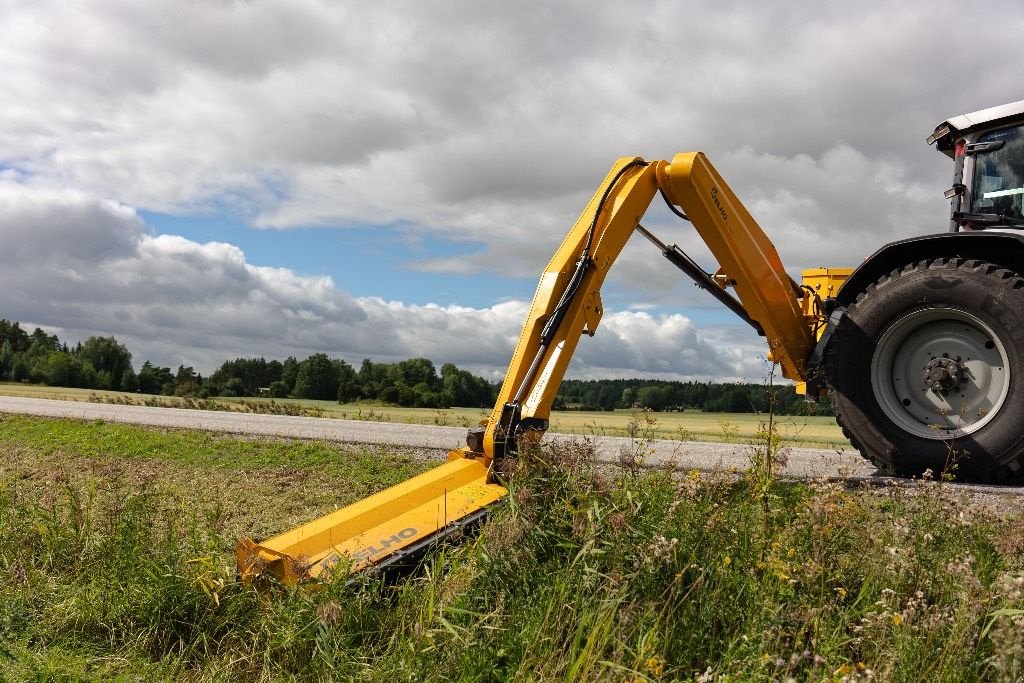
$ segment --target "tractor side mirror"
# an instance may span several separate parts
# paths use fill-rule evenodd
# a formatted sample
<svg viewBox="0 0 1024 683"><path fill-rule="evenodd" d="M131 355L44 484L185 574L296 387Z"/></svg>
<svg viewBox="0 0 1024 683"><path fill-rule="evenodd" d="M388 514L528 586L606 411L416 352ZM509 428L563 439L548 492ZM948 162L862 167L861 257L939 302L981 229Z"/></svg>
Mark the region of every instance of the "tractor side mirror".
<svg viewBox="0 0 1024 683"><path fill-rule="evenodd" d="M955 183L952 187L944 192L944 197L947 199L951 199L956 196L962 196L966 191L966 185L959 183Z"/></svg>

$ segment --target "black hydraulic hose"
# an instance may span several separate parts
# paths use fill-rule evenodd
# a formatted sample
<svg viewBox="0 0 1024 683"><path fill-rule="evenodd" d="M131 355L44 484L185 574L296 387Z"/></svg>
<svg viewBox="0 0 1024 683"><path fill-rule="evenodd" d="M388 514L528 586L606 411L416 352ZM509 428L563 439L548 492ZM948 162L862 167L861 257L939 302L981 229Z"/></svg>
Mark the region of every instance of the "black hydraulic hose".
<svg viewBox="0 0 1024 683"><path fill-rule="evenodd" d="M546 322L541 334L541 344L544 348L549 345L576 294L580 287L583 279L593 262L590 258L590 253L598 221L610 194L622 177L630 170L638 166L648 166L648 162L641 159L635 159L618 171L606 188L598 204L588 232L587 240L579 259L576 264L576 268L551 315Z"/></svg>
<svg viewBox="0 0 1024 683"><path fill-rule="evenodd" d="M596 210L589 230L586 244L582 253L584 258L588 258L598 221L608 197L618 182L625 173L631 169L638 166L646 166L650 163L640 159L635 159L620 170L606 188L600 200Z"/></svg>
<svg viewBox="0 0 1024 683"><path fill-rule="evenodd" d="M568 310L570 304L574 298L582 283L583 279L593 263L588 257L579 260L569 282L552 314L545 323L541 333L540 343L545 346L549 345Z"/></svg>
<svg viewBox="0 0 1024 683"><path fill-rule="evenodd" d="M583 279L593 262L588 258L581 258L577 263L573 274L552 314L547 320L541 332L539 347L524 378L513 399L512 403L518 404L522 399L526 389L532 381L542 359L547 350L568 310L569 305L577 292Z"/></svg>
<svg viewBox="0 0 1024 683"><path fill-rule="evenodd" d="M608 198L620 179L630 170L639 166L646 166L650 163L640 159L634 159L619 170L605 189L598 203L588 232L587 239L573 273L552 313L542 329L539 348L529 368L512 401L513 404L518 404L521 400L536 373L541 361L582 284L583 279L593 264L590 254L597 225Z"/></svg>
<svg viewBox="0 0 1024 683"><path fill-rule="evenodd" d="M688 216L671 202L663 189L659 187L659 193L663 199L670 211L682 219L688 222L691 222Z"/></svg>

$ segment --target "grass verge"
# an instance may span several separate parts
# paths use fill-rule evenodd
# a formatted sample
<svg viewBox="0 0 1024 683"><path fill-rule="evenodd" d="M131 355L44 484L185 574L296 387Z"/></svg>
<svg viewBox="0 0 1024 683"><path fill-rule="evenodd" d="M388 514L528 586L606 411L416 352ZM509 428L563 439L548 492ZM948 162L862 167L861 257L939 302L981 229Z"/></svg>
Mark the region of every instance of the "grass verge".
<svg viewBox="0 0 1024 683"><path fill-rule="evenodd" d="M300 508L312 490L342 503L424 466L411 455L391 457L314 444L242 440L125 426L4 416L0 422L0 447L7 453L0 474L0 674L11 680L373 680L767 681L772 680L1017 680L1024 672L1024 641L1020 622L1024 601L1024 533L1014 497L977 497L945 483L922 483L878 489L848 489L835 483L771 483L768 496L762 483L726 474L673 476L668 471L611 473L595 469L586 444L529 450L509 475L513 494L474 541L434 553L420 572L390 585L365 576L350 584L343 575L320 586L267 596L235 583L228 550L241 530L261 519L286 527L289 506Z"/></svg>

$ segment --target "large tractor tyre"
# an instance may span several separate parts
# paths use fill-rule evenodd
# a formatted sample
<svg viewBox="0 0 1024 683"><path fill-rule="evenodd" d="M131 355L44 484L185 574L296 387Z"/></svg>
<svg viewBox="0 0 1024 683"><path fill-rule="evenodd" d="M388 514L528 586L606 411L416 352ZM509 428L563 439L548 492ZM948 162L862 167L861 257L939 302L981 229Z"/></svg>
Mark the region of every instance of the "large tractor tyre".
<svg viewBox="0 0 1024 683"><path fill-rule="evenodd" d="M866 288L849 307L830 344L825 364L839 425L860 453L882 470L903 476L916 476L930 470L937 477L946 472L966 481L998 481L1017 478L1024 473L1024 280L1019 273L981 261L955 258L921 261L896 270Z"/></svg>

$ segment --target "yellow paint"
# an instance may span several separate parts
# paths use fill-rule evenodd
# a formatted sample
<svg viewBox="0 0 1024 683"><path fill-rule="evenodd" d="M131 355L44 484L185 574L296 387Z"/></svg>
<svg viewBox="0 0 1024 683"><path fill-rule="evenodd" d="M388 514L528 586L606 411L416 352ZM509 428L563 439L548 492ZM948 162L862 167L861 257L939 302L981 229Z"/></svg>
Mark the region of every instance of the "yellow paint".
<svg viewBox="0 0 1024 683"><path fill-rule="evenodd" d="M610 268L646 210L657 189L656 166L652 164L630 170L619 180L598 218L592 241L591 258L595 265L584 278L581 287L541 363L544 373L538 373L525 395L531 398L522 413L523 418L547 419L560 383L582 333L595 333L601 318L595 309L600 307L599 291ZM602 196L618 172L637 158L628 157L617 160L553 256L542 275L491 416L484 445L487 456L494 455L494 431L505 403L511 401L526 377L531 363L540 348L539 337L544 324L555 308L582 252Z"/></svg>
<svg viewBox="0 0 1024 683"><path fill-rule="evenodd" d="M508 493L504 487L488 482L488 467L477 459L461 458L432 469L407 481L325 516L258 544L246 539L239 543L236 554L240 574L245 581L266 573L285 583L318 576L331 568L345 555L352 563L352 570L357 571L373 564L401 549L429 538L451 524L498 501Z"/></svg>
<svg viewBox="0 0 1024 683"><path fill-rule="evenodd" d="M803 313L792 282L785 270L773 244L703 153L692 152L674 155L671 164L663 164L659 173L659 183L674 203L682 207L698 232L720 264L719 272L726 282L733 283L738 297L750 316L763 327L772 358L780 362L783 376L795 380L805 380L806 360L813 345L811 333L804 320Z"/></svg>
<svg viewBox="0 0 1024 683"><path fill-rule="evenodd" d="M599 292L608 272L659 189L686 214L719 263L714 279L722 288L732 288L752 319L764 328L771 358L779 362L784 376L799 382L806 380L807 358L823 325L819 308L788 276L771 241L702 153L681 153L667 161L642 162L636 157L620 158L615 164L547 265L540 281L495 405L486 424L482 454L464 448L451 451L447 463L392 488L260 544L244 539L236 550L240 574L246 580L267 572L286 583L321 574L347 556L355 570L370 566L503 498L508 491L489 480L489 467L496 451L496 431L504 406L518 395L522 419L548 420L556 393L582 334L594 334L604 314ZM592 266L586 271L558 329L541 355L540 332L555 310L589 240ZM804 282L824 299L831 295L849 274L850 269L816 269L804 273Z"/></svg>
<svg viewBox="0 0 1024 683"><path fill-rule="evenodd" d="M802 286L809 287L822 300L835 297L843 283L853 272L853 268L816 268L802 270ZM815 326L815 320L820 320L820 315L815 309L815 297L807 296L802 301L802 308L807 324L817 328L814 333L817 340L825 330L823 323Z"/></svg>

